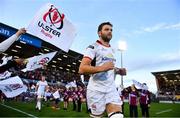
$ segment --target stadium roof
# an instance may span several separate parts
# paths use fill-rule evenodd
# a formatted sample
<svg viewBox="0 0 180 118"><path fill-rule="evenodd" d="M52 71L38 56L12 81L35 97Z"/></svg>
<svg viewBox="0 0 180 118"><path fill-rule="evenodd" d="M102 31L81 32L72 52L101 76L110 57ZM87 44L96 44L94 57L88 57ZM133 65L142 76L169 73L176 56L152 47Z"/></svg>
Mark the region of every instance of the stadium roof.
<svg viewBox="0 0 180 118"><path fill-rule="evenodd" d="M28 58L36 55L45 54L49 52L58 51L58 52L54 58L48 63L47 68L56 68L57 70L61 70L69 72L77 73L78 72L78 68L82 59L83 55L72 50L68 50L70 51L68 53L44 41L39 38L34 36L27 33L25 34L23 34L19 40L14 43L13 44L8 50L1 54L8 56L14 56L14 58ZM11 27L2 23L0 23L0 42L4 41L6 39L17 32L18 29Z"/></svg>
<svg viewBox="0 0 180 118"><path fill-rule="evenodd" d="M180 70L171 70L169 71L164 71L156 72L152 72L153 75L156 76L157 79L161 79L170 80L180 80Z"/></svg>

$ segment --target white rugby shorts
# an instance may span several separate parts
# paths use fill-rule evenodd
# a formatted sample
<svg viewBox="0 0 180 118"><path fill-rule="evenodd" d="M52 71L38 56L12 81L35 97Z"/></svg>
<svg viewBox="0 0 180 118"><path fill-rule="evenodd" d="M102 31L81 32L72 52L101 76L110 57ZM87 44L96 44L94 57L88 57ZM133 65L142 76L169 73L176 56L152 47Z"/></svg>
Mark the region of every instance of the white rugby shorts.
<svg viewBox="0 0 180 118"><path fill-rule="evenodd" d="M38 92L37 94L37 98L43 98L44 96L44 92Z"/></svg>
<svg viewBox="0 0 180 118"><path fill-rule="evenodd" d="M102 112L104 112L106 108L106 104L110 103L120 105L122 105L122 102L120 97L119 96L118 92L116 90L106 93L97 91L87 90L87 98L88 108L91 109L91 113L94 115L100 115L104 113Z"/></svg>

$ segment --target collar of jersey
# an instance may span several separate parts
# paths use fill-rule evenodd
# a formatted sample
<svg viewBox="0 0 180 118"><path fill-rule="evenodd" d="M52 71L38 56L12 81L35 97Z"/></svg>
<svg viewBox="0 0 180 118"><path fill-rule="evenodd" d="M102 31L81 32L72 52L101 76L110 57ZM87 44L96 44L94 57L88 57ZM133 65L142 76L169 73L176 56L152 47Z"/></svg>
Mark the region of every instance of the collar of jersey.
<svg viewBox="0 0 180 118"><path fill-rule="evenodd" d="M96 42L101 45L107 47L111 47L109 43L109 46L104 45L100 40L97 40Z"/></svg>

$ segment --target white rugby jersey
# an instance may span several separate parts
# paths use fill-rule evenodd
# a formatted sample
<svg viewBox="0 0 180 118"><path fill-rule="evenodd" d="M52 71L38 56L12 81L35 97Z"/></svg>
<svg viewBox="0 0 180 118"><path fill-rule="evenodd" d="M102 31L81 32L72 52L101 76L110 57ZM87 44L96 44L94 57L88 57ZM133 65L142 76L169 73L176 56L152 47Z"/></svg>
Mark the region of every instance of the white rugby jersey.
<svg viewBox="0 0 180 118"><path fill-rule="evenodd" d="M100 66L107 62L111 61L115 63L116 60L114 58L114 53L113 49L109 46L109 47L102 45L103 44L99 41L95 41L97 42L87 47L86 51L84 55L84 58L90 58L91 60L95 59L95 66ZM87 89L92 90L96 90L102 92L108 92L116 89L115 83L114 78L115 80L115 71L113 70L109 70L109 71L97 73L91 75L88 85Z"/></svg>
<svg viewBox="0 0 180 118"><path fill-rule="evenodd" d="M47 85L47 81L42 82L44 81L39 81L37 82L38 88L37 93L44 93L45 92L45 88L48 84Z"/></svg>

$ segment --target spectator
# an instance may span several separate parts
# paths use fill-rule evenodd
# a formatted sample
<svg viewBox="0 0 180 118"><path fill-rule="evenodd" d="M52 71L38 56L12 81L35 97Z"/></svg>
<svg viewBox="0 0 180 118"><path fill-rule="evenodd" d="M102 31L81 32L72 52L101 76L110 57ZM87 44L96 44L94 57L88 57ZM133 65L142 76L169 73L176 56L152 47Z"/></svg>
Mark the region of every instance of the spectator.
<svg viewBox="0 0 180 118"><path fill-rule="evenodd" d="M149 117L149 109L151 100L150 96L150 92L148 90L144 89L140 90L140 105L142 113L142 117ZM143 83L144 86L146 86L146 83Z"/></svg>
<svg viewBox="0 0 180 118"><path fill-rule="evenodd" d="M138 107L137 109L138 101L138 97L139 95L137 89L136 90L134 83L133 85L125 89L129 94L129 105L130 117L136 117L137 118L138 116Z"/></svg>

